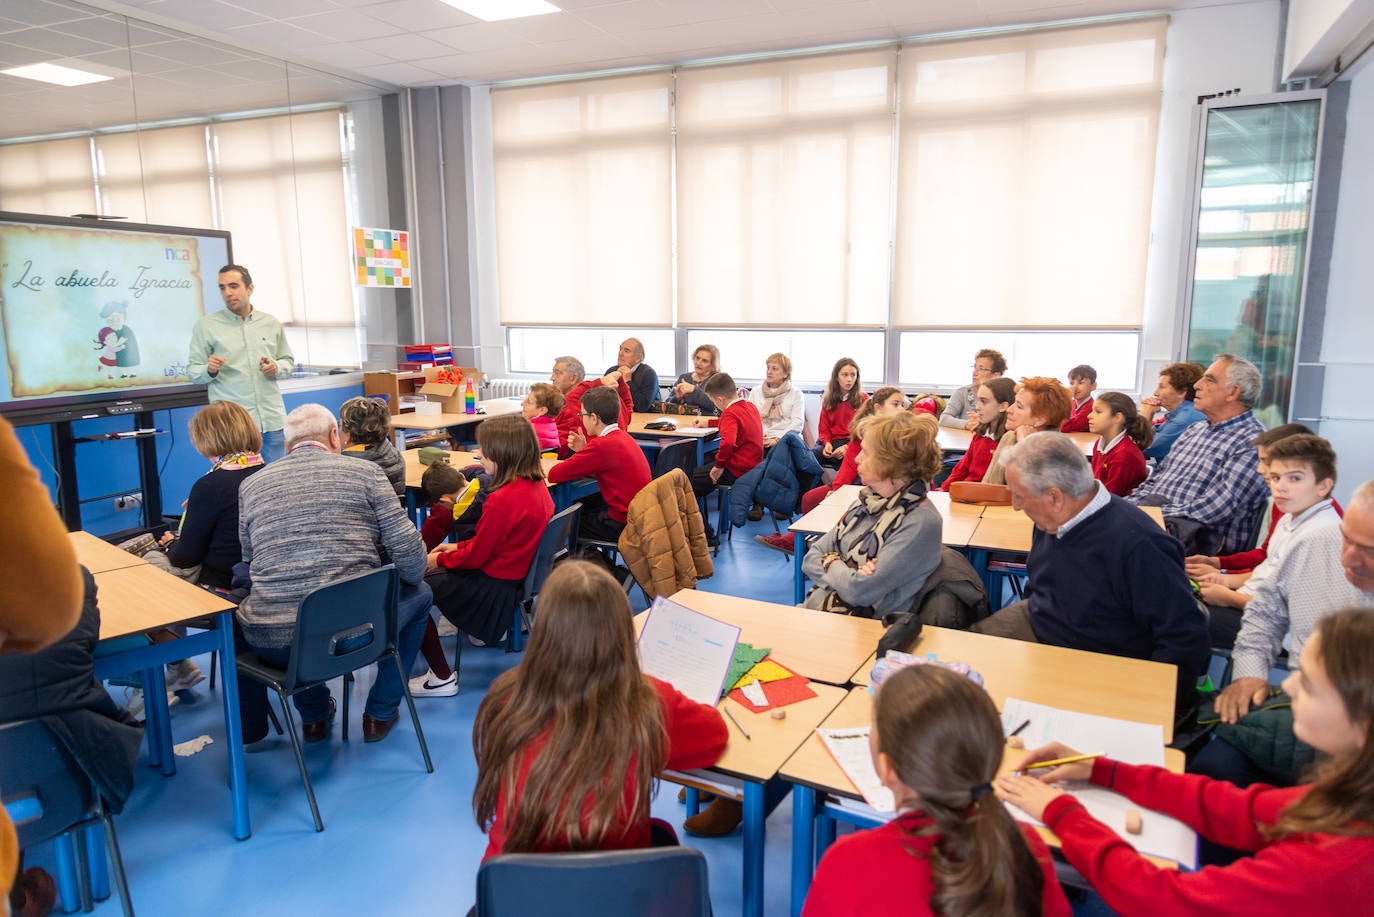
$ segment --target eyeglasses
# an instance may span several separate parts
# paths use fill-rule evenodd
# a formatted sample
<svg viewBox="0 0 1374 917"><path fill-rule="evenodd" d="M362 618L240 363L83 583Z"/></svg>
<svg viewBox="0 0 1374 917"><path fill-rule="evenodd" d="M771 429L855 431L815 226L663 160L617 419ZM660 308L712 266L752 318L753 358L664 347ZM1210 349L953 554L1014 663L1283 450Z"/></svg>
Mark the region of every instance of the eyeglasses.
<svg viewBox="0 0 1374 917"><path fill-rule="evenodd" d="M994 370L990 367L981 366L975 363L971 368L974 372L985 373L990 373Z"/></svg>
<svg viewBox="0 0 1374 917"><path fill-rule="evenodd" d="M578 415L585 418L588 417L596 417L597 415L590 413L586 412L582 412Z"/></svg>

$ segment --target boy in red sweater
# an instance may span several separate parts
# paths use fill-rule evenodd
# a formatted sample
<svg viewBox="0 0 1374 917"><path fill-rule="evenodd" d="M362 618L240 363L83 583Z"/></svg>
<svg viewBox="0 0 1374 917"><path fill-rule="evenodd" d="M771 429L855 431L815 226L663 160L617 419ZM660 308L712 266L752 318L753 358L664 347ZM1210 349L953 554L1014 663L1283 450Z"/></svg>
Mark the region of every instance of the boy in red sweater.
<svg viewBox="0 0 1374 917"><path fill-rule="evenodd" d="M587 392L599 386L614 388L619 393L621 406L618 422L622 429L627 429L632 419L633 407L632 397L624 374L617 371L600 378L584 379L585 371L582 363L573 357L566 356L557 358L550 379L551 383L564 394L565 400L562 408L555 419L559 440L559 458L566 458L570 453L567 444L568 435L574 431L585 432L581 419L581 400Z"/></svg>
<svg viewBox="0 0 1374 917"><path fill-rule="evenodd" d="M719 425L720 440L713 464L698 467L692 474L693 489L698 498L703 500L721 483L730 484L762 461L764 456L762 419L756 405L739 396L736 384L731 375L721 372L710 378L703 387L705 393L721 413L719 419L697 420L697 425ZM715 535L708 520L706 527L708 541L714 539Z"/></svg>
<svg viewBox="0 0 1374 917"><path fill-rule="evenodd" d="M1093 406L1092 392L1097 382L1097 372L1091 365L1081 364L1071 369L1068 375L1071 398L1071 413L1069 418L1061 424L1060 433L1089 432L1089 419Z"/></svg>
<svg viewBox="0 0 1374 917"><path fill-rule="evenodd" d="M575 430L568 435L568 445L574 454L550 468L548 479L553 484L590 477L596 479L600 493L583 499L579 525L580 537L606 541L617 541L625 526L629 502L651 479L651 472L641 448L618 424L620 405L616 392L606 387L598 387L587 392L581 400L580 418L586 431L585 435Z"/></svg>

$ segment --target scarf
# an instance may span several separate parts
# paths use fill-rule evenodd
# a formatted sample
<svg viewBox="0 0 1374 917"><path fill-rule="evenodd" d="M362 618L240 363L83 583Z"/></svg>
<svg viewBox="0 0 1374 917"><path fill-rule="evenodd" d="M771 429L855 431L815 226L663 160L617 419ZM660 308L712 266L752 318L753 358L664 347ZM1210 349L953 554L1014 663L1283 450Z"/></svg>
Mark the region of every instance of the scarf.
<svg viewBox="0 0 1374 917"><path fill-rule="evenodd" d="M211 469L212 472L223 469L236 470L254 466L263 465L264 461L260 453L250 451L233 453L220 456L216 459Z"/></svg>
<svg viewBox="0 0 1374 917"><path fill-rule="evenodd" d="M771 388L765 381L761 386L764 403L761 413L764 426L783 420L784 416L782 404L783 398L791 389L790 380L786 380L779 387Z"/></svg>
<svg viewBox="0 0 1374 917"><path fill-rule="evenodd" d="M848 510L838 525L836 544L842 548L841 560L855 569L879 554L886 539L902 524L907 514L919 506L926 498L928 486L926 481L916 480L889 497L880 496L867 485L862 489L855 505ZM851 534L862 535L851 540Z"/></svg>

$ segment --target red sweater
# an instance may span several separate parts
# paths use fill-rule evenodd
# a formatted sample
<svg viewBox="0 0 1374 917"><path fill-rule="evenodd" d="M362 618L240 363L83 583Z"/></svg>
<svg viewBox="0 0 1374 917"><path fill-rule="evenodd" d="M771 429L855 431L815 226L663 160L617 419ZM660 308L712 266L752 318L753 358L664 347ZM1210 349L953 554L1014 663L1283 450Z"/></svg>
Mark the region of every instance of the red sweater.
<svg viewBox="0 0 1374 917"><path fill-rule="evenodd" d="M974 437L965 453L941 486L942 491L948 491L952 483L966 480L976 482L981 482L991 463L994 454L999 442L986 434Z"/></svg>
<svg viewBox="0 0 1374 917"><path fill-rule="evenodd" d="M657 691L662 706L668 753L665 769L683 770L708 767L718 762L726 747L729 736L721 714L714 708L688 699L669 684L646 675L645 677ZM641 822L625 825L621 833L603 838L597 849L607 850L645 848L650 845L650 821L647 814ZM502 853L506 837L505 814L510 801L503 794L498 799L494 820L489 832L489 841L483 860ZM607 775L610 785L622 787L625 810L629 809L637 796L647 797L650 788L637 786L622 775ZM535 760L547 741L547 734L527 748L520 765L519 786L523 787ZM551 846L537 852L557 852L568 848ZM590 808L592 801L588 799L584 808Z"/></svg>
<svg viewBox="0 0 1374 917"><path fill-rule="evenodd" d="M525 576L536 553L545 527L555 510L544 481L516 479L492 491L486 500L473 537L460 543L456 549L437 555L437 564L447 569L475 569L497 579L516 580Z"/></svg>
<svg viewBox="0 0 1374 917"><path fill-rule="evenodd" d="M453 507L451 503L439 502L432 505L421 529L421 535L427 552L432 550L446 539L452 531L454 522Z"/></svg>
<svg viewBox="0 0 1374 917"><path fill-rule="evenodd" d="M842 400L834 409L829 411L822 409L818 422L818 444L832 443L836 439L846 438L850 436L850 426L855 413L855 408L851 407L847 400ZM870 397L865 393L861 393L861 403Z"/></svg>
<svg viewBox="0 0 1374 917"><path fill-rule="evenodd" d="M858 831L835 842L820 861L802 911L803 917L915 917L934 914L928 904L934 889L927 857L939 835L934 834L911 836L915 832L930 828L934 821L923 812L909 812L879 828ZM1018 825L1045 874L1041 902L1043 917L1069 917L1072 911L1056 876L1050 853L1035 829L1027 825Z"/></svg>
<svg viewBox="0 0 1374 917"><path fill-rule="evenodd" d="M590 477L595 478L613 521L626 522L628 505L637 493L650 482L652 475L643 452L634 439L622 430L617 429L588 440L584 447L565 460L557 463L549 471L548 480L554 484Z"/></svg>
<svg viewBox="0 0 1374 917"><path fill-rule="evenodd" d="M1140 448L1129 436L1125 436L1108 452L1102 453L1100 437L1094 444L1091 460L1091 466L1094 477L1101 481L1112 495L1126 497L1147 478L1146 460Z"/></svg>
<svg viewBox="0 0 1374 917"><path fill-rule="evenodd" d="M1260 824L1274 824L1281 809L1307 792L1308 786L1279 789L1257 784L1244 789L1199 775L1174 774L1157 767L1127 765L1099 757L1093 764L1092 783L1110 788L1141 805L1178 819L1209 839L1230 848L1255 852L1231 865L1187 872L1154 866L1068 794L1052 800L1044 814L1044 822L1059 836L1066 857L1102 896L1108 906L1123 917L1186 914L1245 917L1260 915L1340 914L1365 913L1374 894L1374 837L1346 837L1324 834L1295 836L1269 841L1259 831Z"/></svg>
<svg viewBox="0 0 1374 917"><path fill-rule="evenodd" d="M1254 569L1267 558L1267 551L1271 537L1283 513L1270 501L1270 525L1264 541L1260 547L1244 552L1219 557L1220 569L1224 572L1246 572ZM1333 500L1333 508L1343 519L1343 509L1338 502Z"/></svg>
<svg viewBox="0 0 1374 917"><path fill-rule="evenodd" d="M1088 422L1094 403L1093 397L1088 397L1081 403L1074 403L1071 399L1072 412L1070 418L1061 424L1060 432L1064 433L1083 432L1090 432Z"/></svg>
<svg viewBox="0 0 1374 917"><path fill-rule="evenodd" d="M601 384L599 377L582 381L566 394L565 405L555 420L558 433L559 456L565 458L571 453L566 444L568 436L574 429L585 434L585 428L582 423L580 406L583 395L589 390ZM627 429L632 420L633 403L629 387L622 377L618 382L617 389L621 404L618 419L618 424L622 430Z"/></svg>
<svg viewBox="0 0 1374 917"><path fill-rule="evenodd" d="M757 406L745 399L737 399L725 409L718 421L720 440L714 464L727 470L737 478L764 460L762 421Z"/></svg>
<svg viewBox="0 0 1374 917"><path fill-rule="evenodd" d="M857 438L852 438L842 458L841 465L830 485L829 490L834 490L842 486L858 482L857 460L862 450L861 440Z"/></svg>

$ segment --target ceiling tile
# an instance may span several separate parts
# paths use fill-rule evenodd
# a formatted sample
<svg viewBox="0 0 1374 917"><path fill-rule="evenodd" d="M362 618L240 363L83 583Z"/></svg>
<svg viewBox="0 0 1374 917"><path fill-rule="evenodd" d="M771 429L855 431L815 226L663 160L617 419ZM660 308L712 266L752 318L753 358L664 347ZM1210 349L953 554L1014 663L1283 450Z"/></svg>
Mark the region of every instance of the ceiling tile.
<svg viewBox="0 0 1374 917"><path fill-rule="evenodd" d="M406 34L397 36L363 40L354 43L359 47L398 61L410 61L449 54L453 48L419 35Z"/></svg>
<svg viewBox="0 0 1374 917"><path fill-rule="evenodd" d="M620 4L591 8L578 12L578 17L612 34L622 34L645 30L666 28L680 25L738 18L746 15L771 12L763 0L697 0L687 3L669 3L662 0L628 0Z"/></svg>
<svg viewBox="0 0 1374 917"><path fill-rule="evenodd" d="M398 34L406 31L400 27L353 11L334 11L325 13L319 13L287 20L292 25L309 30L334 41L354 41Z"/></svg>
<svg viewBox="0 0 1374 917"><path fill-rule="evenodd" d="M357 68L361 74L405 86L431 85L440 79L440 75L426 69L410 64L397 62L388 64Z"/></svg>
<svg viewBox="0 0 1374 917"><path fill-rule="evenodd" d="M230 44L244 47L247 51L268 52L274 49L283 50L292 50L301 46L321 44L325 37L312 32L284 22L266 21L234 28L229 33L228 40Z"/></svg>
<svg viewBox="0 0 1374 917"><path fill-rule="evenodd" d="M60 33L50 29L32 28L22 31L9 33L5 37L6 42L40 51L54 57L73 57L89 52L97 52L110 49L110 43L92 41L88 39Z"/></svg>
<svg viewBox="0 0 1374 917"><path fill-rule="evenodd" d="M4 16L35 26L42 26L84 18L90 15L90 10L84 7L46 0L4 0Z"/></svg>
<svg viewBox="0 0 1374 917"><path fill-rule="evenodd" d="M427 34L434 29L477 24L481 21L439 0L395 0L380 3L370 0L369 5L358 8L358 13L384 22L395 23L410 31L423 31Z"/></svg>
<svg viewBox="0 0 1374 917"><path fill-rule="evenodd" d="M205 29L224 31L251 24L269 22L268 18L241 8L211 0L165 0L153 10L159 14L186 22Z"/></svg>
<svg viewBox="0 0 1374 917"><path fill-rule="evenodd" d="M556 14L504 21L510 34L528 42L538 44L583 40L596 41L607 37L607 32L581 18L568 14Z"/></svg>
<svg viewBox="0 0 1374 917"><path fill-rule="evenodd" d="M299 52L301 56L331 67L355 70L361 67L390 63L391 59L385 56L359 47L355 44L347 42L341 42L302 48Z"/></svg>
<svg viewBox="0 0 1374 917"><path fill-rule="evenodd" d="M510 21L500 21L425 32L427 36L446 45L463 52L474 53L490 51L519 46L527 44L510 26Z"/></svg>

